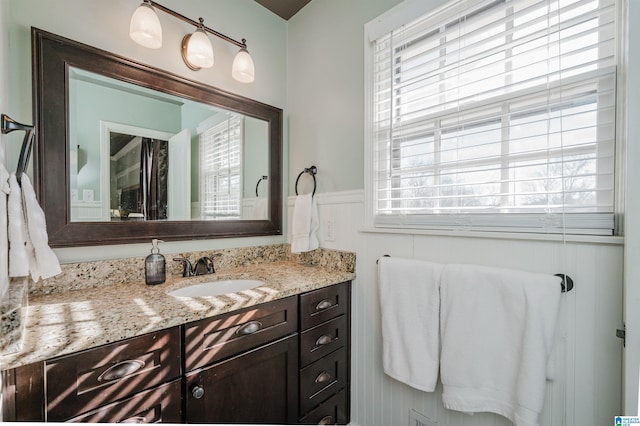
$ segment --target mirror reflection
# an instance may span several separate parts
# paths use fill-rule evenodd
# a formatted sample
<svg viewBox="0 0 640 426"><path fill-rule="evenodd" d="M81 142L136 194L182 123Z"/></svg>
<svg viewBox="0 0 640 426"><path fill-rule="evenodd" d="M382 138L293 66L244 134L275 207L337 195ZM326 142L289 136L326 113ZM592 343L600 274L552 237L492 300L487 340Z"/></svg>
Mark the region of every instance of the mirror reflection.
<svg viewBox="0 0 640 426"><path fill-rule="evenodd" d="M268 185L264 181L269 179L269 122L211 105L186 99L71 67L69 71L69 183L70 216L72 222L90 222L218 220L268 219Z"/></svg>

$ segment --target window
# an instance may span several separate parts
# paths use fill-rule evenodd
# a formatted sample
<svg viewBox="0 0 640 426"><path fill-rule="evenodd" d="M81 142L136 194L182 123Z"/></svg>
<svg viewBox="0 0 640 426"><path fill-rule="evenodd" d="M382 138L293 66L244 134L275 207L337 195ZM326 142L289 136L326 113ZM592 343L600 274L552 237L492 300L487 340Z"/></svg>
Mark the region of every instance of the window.
<svg viewBox="0 0 640 426"><path fill-rule="evenodd" d="M200 133L199 153L200 169L199 192L201 213L202 219L241 219L241 194L243 122L242 117L233 116Z"/></svg>
<svg viewBox="0 0 640 426"><path fill-rule="evenodd" d="M368 142L371 207L374 225L384 227L409 227L612 235L613 230L616 90L615 0L470 0L456 1L439 10L402 25L384 17L368 24L370 77Z"/></svg>

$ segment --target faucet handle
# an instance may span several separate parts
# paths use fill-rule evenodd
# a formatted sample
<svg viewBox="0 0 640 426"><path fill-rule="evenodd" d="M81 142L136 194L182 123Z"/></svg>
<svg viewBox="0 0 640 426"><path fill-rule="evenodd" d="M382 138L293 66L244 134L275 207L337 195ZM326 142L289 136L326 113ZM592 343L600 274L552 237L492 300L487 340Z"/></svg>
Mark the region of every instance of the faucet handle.
<svg viewBox="0 0 640 426"><path fill-rule="evenodd" d="M187 258L181 257L179 258L173 258L174 261L179 261L183 263L183 272L182 276L185 277L191 277L195 275L192 264L191 263Z"/></svg>
<svg viewBox="0 0 640 426"><path fill-rule="evenodd" d="M210 257L204 256L197 261L196 265L196 269L195 271L196 275L208 274L212 274L215 273L213 261ZM202 271L202 267L204 267L205 271Z"/></svg>

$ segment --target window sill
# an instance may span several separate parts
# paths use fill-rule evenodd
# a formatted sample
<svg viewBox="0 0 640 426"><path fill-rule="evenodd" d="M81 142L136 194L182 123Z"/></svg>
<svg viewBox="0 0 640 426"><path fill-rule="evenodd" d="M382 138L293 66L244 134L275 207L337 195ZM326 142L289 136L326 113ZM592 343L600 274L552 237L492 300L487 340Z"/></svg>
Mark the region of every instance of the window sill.
<svg viewBox="0 0 640 426"><path fill-rule="evenodd" d="M410 235L441 236L450 237L495 239L518 240L550 241L557 242L584 243L619 245L624 245L625 238L621 236L572 235L554 234L528 233L498 232L474 231L434 230L422 229L385 228L369 226L358 227L358 232L369 233L403 234Z"/></svg>

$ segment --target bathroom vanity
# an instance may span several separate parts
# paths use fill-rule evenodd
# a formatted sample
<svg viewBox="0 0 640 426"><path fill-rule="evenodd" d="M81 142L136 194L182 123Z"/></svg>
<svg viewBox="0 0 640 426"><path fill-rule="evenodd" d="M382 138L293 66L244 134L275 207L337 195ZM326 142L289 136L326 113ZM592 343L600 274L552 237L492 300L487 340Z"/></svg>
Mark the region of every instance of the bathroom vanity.
<svg viewBox="0 0 640 426"><path fill-rule="evenodd" d="M21 353L3 359L11 367L3 371L4 421L136 422L282 424L345 424L349 422L350 338L350 301L352 273L285 261L254 265L250 268L235 268L209 280L251 275L264 281L266 286L244 292L213 297L177 298L167 295L168 291L194 283L189 279L171 279L165 288L117 283L88 293L75 291L36 297L30 309L25 347ZM116 298L114 310L103 319L88 306L105 298ZM66 344L57 343L47 344L47 332L57 333ZM42 339L42 346L30 355L29 346L38 344L28 339ZM55 323L63 318L70 323L63 326ZM131 287L128 294L122 293L125 285ZM128 315L129 323L118 323Z"/></svg>

